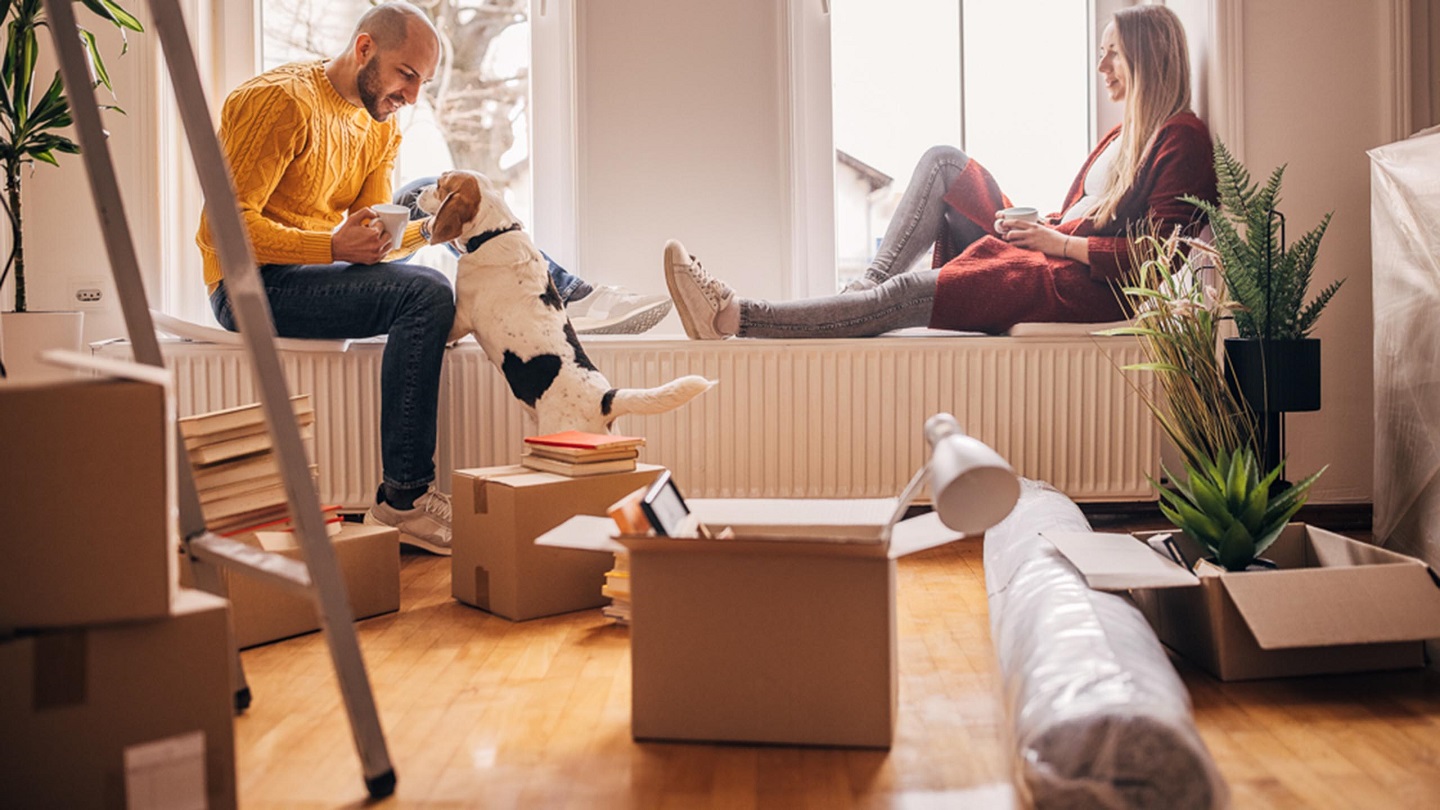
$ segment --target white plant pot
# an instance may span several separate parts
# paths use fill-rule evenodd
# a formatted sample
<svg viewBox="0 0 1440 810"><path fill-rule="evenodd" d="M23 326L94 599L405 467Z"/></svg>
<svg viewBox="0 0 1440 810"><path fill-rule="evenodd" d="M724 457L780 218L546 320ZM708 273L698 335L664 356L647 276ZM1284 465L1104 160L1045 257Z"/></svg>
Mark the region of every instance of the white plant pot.
<svg viewBox="0 0 1440 810"><path fill-rule="evenodd" d="M11 313L0 313L0 355L3 359L9 381L40 381L64 379L76 376L76 371L46 364L39 359L40 352L56 348L80 352L84 346L83 329L83 311Z"/></svg>

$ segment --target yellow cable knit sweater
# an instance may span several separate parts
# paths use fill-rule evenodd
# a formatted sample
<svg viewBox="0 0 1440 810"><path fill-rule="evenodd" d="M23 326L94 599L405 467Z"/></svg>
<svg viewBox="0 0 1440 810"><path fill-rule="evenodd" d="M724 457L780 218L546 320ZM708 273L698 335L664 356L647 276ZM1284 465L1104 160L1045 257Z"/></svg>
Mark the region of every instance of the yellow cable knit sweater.
<svg viewBox="0 0 1440 810"><path fill-rule="evenodd" d="M402 134L394 118L377 123L364 108L347 102L325 76L323 61L283 65L244 83L228 96L223 106L219 136L233 173L241 214L259 264L331 264L331 234L349 212L392 200L392 173ZM205 284L212 293L223 275L204 212L196 239L202 253ZM387 256L391 259L407 255L425 244L417 221L408 224L401 247Z"/></svg>

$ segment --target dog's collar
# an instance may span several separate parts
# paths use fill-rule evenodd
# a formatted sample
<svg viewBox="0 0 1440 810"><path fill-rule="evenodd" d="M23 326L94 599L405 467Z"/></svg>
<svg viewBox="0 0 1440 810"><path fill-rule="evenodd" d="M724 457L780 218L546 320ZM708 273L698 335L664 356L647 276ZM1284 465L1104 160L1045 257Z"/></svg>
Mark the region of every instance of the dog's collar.
<svg viewBox="0 0 1440 810"><path fill-rule="evenodd" d="M513 223L509 226L504 228L487 231L472 237L465 245L464 253L473 253L490 240L509 232L520 230L522 226L520 223Z"/></svg>

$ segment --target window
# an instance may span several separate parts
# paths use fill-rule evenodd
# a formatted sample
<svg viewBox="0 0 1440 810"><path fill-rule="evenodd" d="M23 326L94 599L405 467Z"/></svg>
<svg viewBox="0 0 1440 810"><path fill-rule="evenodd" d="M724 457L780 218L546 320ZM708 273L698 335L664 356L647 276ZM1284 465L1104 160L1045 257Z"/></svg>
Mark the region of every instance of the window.
<svg viewBox="0 0 1440 810"><path fill-rule="evenodd" d="M1091 40L1089 4L1070 0L911 0L903 4L880 0L838 0L831 4L831 61L835 166L835 225L837 280L840 285L862 274L871 259L921 154L935 144L956 145L986 166L1015 203L1055 212L1090 147Z"/></svg>

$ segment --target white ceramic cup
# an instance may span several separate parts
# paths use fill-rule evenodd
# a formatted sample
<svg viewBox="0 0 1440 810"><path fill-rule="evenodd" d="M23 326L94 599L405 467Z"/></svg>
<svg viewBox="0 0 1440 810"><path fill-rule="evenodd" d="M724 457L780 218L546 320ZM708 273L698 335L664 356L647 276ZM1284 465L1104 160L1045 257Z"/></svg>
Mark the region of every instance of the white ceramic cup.
<svg viewBox="0 0 1440 810"><path fill-rule="evenodd" d="M996 219L1007 221L1017 221L1033 223L1037 223L1041 220L1037 209L1032 207L1012 207L1000 210L996 214Z"/></svg>
<svg viewBox="0 0 1440 810"><path fill-rule="evenodd" d="M402 242L405 228L411 213L410 209L405 206L394 204L378 204L371 206L371 210L375 213L385 230L392 238L392 250L399 248Z"/></svg>

